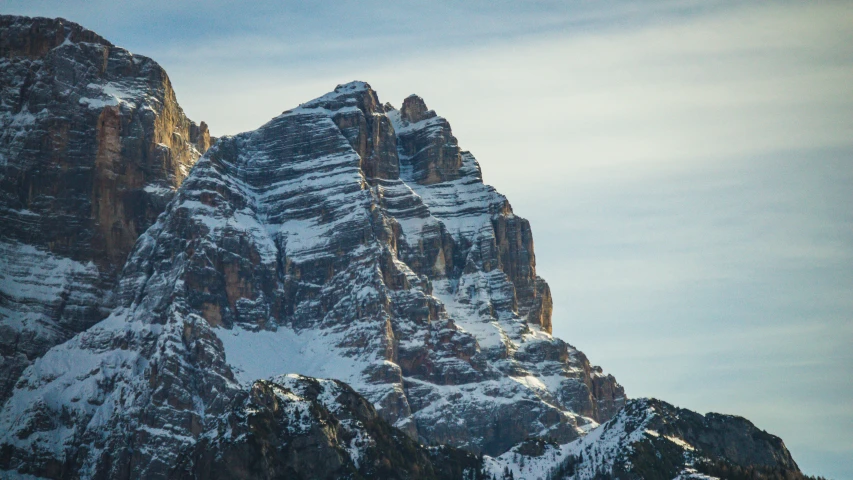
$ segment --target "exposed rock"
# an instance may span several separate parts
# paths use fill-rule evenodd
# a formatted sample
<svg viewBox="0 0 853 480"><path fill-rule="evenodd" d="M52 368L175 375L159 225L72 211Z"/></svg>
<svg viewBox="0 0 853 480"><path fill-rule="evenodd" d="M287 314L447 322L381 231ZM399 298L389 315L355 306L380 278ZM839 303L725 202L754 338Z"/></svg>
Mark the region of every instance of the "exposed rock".
<svg viewBox="0 0 853 480"><path fill-rule="evenodd" d="M40 59L45 57L55 48L67 42L72 43L90 43L113 48L112 44L97 34L79 25L60 18L55 19L38 17L34 18L6 15L1 15L0 21L4 28L0 32L0 51L4 58L25 57L32 59Z"/></svg>
<svg viewBox="0 0 853 480"><path fill-rule="evenodd" d="M154 61L119 48L94 33L66 20L9 16L0 16L0 225L0 367L0 403L5 401L22 370L46 351L104 318L112 307L111 290L127 256L139 235L155 221L196 160L211 144L206 124L191 123L178 105L167 75Z"/></svg>
<svg viewBox="0 0 853 480"><path fill-rule="evenodd" d="M398 134L401 156L405 157L407 165L411 168L411 179L420 184L426 185L459 179L463 165L461 151L447 121L440 117L432 110L428 110L422 98L413 95L406 98L401 108L394 117L398 123ZM399 126L418 125L418 127L408 130Z"/></svg>

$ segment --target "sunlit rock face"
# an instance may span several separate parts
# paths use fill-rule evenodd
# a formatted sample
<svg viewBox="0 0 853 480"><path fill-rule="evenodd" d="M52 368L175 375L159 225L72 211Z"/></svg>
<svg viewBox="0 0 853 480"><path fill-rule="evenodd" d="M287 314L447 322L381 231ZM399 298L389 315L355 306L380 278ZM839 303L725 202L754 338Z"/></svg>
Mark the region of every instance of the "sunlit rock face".
<svg viewBox="0 0 853 480"><path fill-rule="evenodd" d="M165 71L154 61L119 48L89 30L61 19L0 16L0 229L0 403L6 400L23 369L44 352L104 318L113 306L111 292L120 271L138 236L153 224L200 155L211 145L206 124L197 125L186 118L178 103Z"/></svg>
<svg viewBox="0 0 853 480"><path fill-rule="evenodd" d="M514 215L507 199L482 182L479 166L471 154L460 150L447 122L412 96L400 111L382 106L369 84L353 82L289 111L254 132L223 139L202 159L171 208L193 224L163 228L170 232L199 228L203 231L177 234L182 238L207 238L205 245L191 246L193 263L187 283L192 292L190 307L218 329L228 361L243 382L287 371L343 379L372 401L384 418L425 443L437 442L496 454L533 434L568 441L593 422L606 419L621 406L625 395L612 378L592 369L583 354L550 336L551 297L546 283L536 276L532 237L528 222ZM406 114L413 99L421 106L414 114ZM441 172L436 177L416 172Z"/></svg>

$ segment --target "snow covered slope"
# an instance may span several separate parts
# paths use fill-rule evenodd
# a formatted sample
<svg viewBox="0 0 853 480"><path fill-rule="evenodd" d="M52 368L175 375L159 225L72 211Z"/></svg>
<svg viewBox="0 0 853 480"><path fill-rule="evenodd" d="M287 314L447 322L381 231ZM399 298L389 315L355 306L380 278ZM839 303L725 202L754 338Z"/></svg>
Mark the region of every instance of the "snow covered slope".
<svg viewBox="0 0 853 480"><path fill-rule="evenodd" d="M515 479L582 480L615 479L633 480L678 479L710 480L719 478L778 479L805 480L781 439L760 430L744 418L711 413L704 416L655 399L637 399L631 401L611 420L592 430L584 437L564 445L530 440L495 458L486 458L486 472L501 478L510 471Z"/></svg>

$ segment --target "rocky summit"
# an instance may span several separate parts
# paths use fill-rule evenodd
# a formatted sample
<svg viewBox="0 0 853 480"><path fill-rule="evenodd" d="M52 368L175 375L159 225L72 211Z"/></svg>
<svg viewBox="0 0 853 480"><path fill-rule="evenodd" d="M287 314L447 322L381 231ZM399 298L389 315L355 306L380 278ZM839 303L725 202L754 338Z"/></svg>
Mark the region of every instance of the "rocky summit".
<svg viewBox="0 0 853 480"><path fill-rule="evenodd" d="M133 54L66 20L0 16L2 103L0 107L0 349L3 365L0 386L0 476L15 478L465 478L703 478L726 469L751 469L763 475L800 474L783 443L739 417L700 415L653 400L627 400L622 387L575 348L551 335L552 299L547 283L537 275L532 229L503 196L483 182L478 160L460 148L448 122L413 94L396 109L364 82L351 82L285 112L254 131L217 139L183 115L164 70L150 59Z"/></svg>

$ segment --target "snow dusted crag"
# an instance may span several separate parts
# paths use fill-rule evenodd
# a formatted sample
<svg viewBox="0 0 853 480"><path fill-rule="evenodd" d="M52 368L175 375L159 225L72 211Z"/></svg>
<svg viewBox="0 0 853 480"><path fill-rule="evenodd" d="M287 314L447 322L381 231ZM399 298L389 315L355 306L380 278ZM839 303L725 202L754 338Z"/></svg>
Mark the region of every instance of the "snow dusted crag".
<svg viewBox="0 0 853 480"><path fill-rule="evenodd" d="M529 436L543 436L565 442L616 412L625 398L613 379L593 369L581 353L549 335L551 302L547 284L537 277L529 224L513 214L507 200L482 182L478 165L471 155L460 151L446 121L426 109L419 97L409 97L398 112L382 105L369 85L356 81L284 114L254 132L224 139L200 163L190 182L202 182L185 204L178 200L173 207L206 228L211 254L202 257L194 250L204 274L192 275L193 290L206 292L193 297L193 307L210 325L216 325L229 364L243 383L285 372L344 380L373 402L385 419L424 443L441 443L496 455Z"/></svg>
<svg viewBox="0 0 853 480"><path fill-rule="evenodd" d="M504 471L511 472L516 479L580 480L614 479L633 480L675 479L679 480L750 479L777 479L794 480L810 478L802 475L781 439L760 430L747 420L740 417L710 413L704 416L655 399L633 399L611 420L591 431L584 437L565 445L542 442L527 442L496 458L486 460L486 469L498 478L504 477Z"/></svg>
<svg viewBox="0 0 853 480"><path fill-rule="evenodd" d="M0 16L0 229L0 403L6 400L23 369L44 352L106 317L112 307L110 291L137 237L155 221L198 157L209 147L210 139L204 122L199 127L187 119L178 105L165 71L153 61L119 48L79 25L60 19Z"/></svg>
<svg viewBox="0 0 853 480"><path fill-rule="evenodd" d="M189 479L282 478L381 478L479 478L481 462L476 456L446 447L424 448L380 419L372 405L343 382L288 375L275 378L272 382L261 380L254 382L250 391L241 395L236 408L195 444L195 448L183 454L170 476Z"/></svg>

